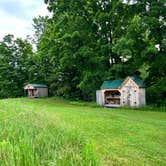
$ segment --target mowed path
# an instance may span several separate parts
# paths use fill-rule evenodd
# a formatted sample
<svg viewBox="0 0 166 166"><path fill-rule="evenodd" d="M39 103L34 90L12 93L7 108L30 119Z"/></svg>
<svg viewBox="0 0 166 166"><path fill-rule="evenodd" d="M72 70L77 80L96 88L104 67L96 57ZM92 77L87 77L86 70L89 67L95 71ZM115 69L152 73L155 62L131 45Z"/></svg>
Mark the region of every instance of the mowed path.
<svg viewBox="0 0 166 166"><path fill-rule="evenodd" d="M47 121L48 121L54 125L69 132L77 133L80 137L90 143L99 161L100 165L110 166L111 165L147 165L151 166L162 165L166 165L166 112L159 112L141 111L129 109L109 109L97 107L93 104L89 103L77 102L70 102L55 98L41 99L24 99L15 99L1 100L0 105L1 115L0 120L4 121L4 120L12 118L16 118L21 115L25 112L35 112L35 117L36 119L40 118L41 125ZM32 119L29 116L28 119ZM9 110L13 109L12 112ZM8 110L8 114L6 113Z"/></svg>

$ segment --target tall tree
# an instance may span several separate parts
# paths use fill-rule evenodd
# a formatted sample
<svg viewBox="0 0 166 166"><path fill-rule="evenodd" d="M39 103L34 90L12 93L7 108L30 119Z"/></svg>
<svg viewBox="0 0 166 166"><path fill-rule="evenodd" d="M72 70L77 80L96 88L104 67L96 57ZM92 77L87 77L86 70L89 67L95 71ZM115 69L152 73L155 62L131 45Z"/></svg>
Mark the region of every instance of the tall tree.
<svg viewBox="0 0 166 166"><path fill-rule="evenodd" d="M92 1L89 0L85 1L82 0L78 1L70 0L65 2L56 0L52 1L49 1L45 1L48 5L49 10L53 13L53 17L50 20L45 31L42 36L40 42L38 46L39 50L38 51L44 59L54 59L54 63L51 63L54 68L50 73L50 81L51 87L55 88L56 93L63 96L70 97L87 100L94 99L95 95L95 89L99 88L102 81L106 78L110 78L107 73L110 67L110 60L113 61L120 59L114 55L112 51L113 40L112 39L119 36L121 32L126 26L126 21L124 21L124 26L122 27L125 16L121 17L126 5L120 1L111 1L107 0L99 1L94 0ZM121 23L117 22L121 19Z"/></svg>
<svg viewBox="0 0 166 166"><path fill-rule="evenodd" d="M124 78L128 75L137 75L146 81L148 87L152 88L155 96L157 87L159 83L158 81L162 80L162 85L165 79L165 70L161 64L160 66L161 60L165 60L165 9L164 11L165 4L164 0L155 1L155 0L148 1L142 0L138 1L134 0L130 1L114 0L81 0L77 1L73 0L64 1L52 0L44 0L52 14L52 18L43 19L42 17L35 20L35 27L39 36L38 41L36 58L38 67L38 71L36 73L43 81L50 85L51 91L54 94L76 99L92 100L95 96L95 90L99 88L103 80L108 79ZM165 91L163 87L160 91L163 97L165 95ZM157 70L155 65L159 65Z"/></svg>
<svg viewBox="0 0 166 166"><path fill-rule="evenodd" d="M0 96L1 98L22 96L23 94L23 87L24 83L28 80L29 77L28 72L28 60L32 54L32 47L27 40L18 39L14 39L14 35L6 35L0 43L0 60L1 58L0 65Z"/></svg>
<svg viewBox="0 0 166 166"><path fill-rule="evenodd" d="M165 52L166 54L165 45L165 38L166 34L165 25L166 20L165 15L166 15L165 6L165 1L161 0L158 1L154 0L147 1L143 0L138 1L132 1L134 2L128 5L134 10L134 15L127 29L125 34L120 37L116 42L113 49L115 53L121 55L125 62L121 63L123 64L120 73L124 73L124 70L131 74L139 72L141 77L146 81L148 93L148 97L149 101L156 103L158 100L158 103L162 103L165 97L166 90L164 85L166 80L165 79L165 75L166 71L164 67L166 60ZM124 67L130 67L129 71Z"/></svg>

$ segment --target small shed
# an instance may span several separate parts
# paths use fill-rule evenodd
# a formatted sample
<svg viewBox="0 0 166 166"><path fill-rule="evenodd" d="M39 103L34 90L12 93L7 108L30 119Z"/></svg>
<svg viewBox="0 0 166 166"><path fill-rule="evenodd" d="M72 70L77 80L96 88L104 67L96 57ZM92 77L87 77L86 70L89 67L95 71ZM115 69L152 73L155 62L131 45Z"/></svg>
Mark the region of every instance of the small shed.
<svg viewBox="0 0 166 166"><path fill-rule="evenodd" d="M96 101L98 105L109 107L114 107L127 106L136 107L143 106L146 104L145 89L145 84L138 78L134 76L130 76L125 79L116 80L104 81L99 90L96 91Z"/></svg>
<svg viewBox="0 0 166 166"><path fill-rule="evenodd" d="M48 96L48 89L47 85L41 84L28 84L24 86L24 90L27 96L31 98L46 97Z"/></svg>

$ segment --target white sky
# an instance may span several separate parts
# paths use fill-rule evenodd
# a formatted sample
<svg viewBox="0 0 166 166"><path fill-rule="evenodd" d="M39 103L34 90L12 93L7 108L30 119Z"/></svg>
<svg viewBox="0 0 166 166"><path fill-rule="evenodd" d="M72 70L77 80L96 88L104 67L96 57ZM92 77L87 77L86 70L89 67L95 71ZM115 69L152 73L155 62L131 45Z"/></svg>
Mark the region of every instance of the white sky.
<svg viewBox="0 0 166 166"><path fill-rule="evenodd" d="M32 24L33 22L33 18L38 16L39 15L43 16L47 15L51 15L50 14L47 9L45 3L44 5L44 0L0 0L0 41L5 35L10 34L12 34L16 37L20 37L24 38L28 35L30 35L32 36L34 32Z"/></svg>

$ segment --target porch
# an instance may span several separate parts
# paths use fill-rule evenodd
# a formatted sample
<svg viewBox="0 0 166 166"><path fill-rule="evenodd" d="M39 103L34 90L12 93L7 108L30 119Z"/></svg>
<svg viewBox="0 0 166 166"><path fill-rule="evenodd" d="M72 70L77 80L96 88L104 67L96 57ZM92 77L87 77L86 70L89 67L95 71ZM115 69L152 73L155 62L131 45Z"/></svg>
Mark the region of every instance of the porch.
<svg viewBox="0 0 166 166"><path fill-rule="evenodd" d="M120 102L121 104L120 100L121 94L119 91L120 90L115 89L117 90L106 90L104 93L104 106L107 107L120 107Z"/></svg>

